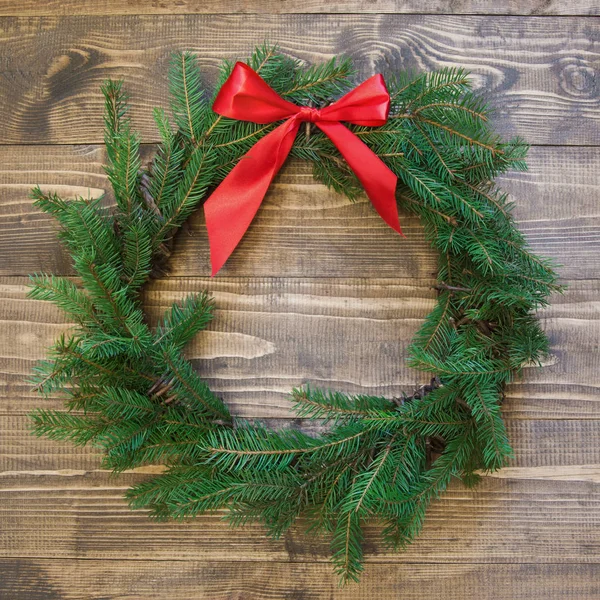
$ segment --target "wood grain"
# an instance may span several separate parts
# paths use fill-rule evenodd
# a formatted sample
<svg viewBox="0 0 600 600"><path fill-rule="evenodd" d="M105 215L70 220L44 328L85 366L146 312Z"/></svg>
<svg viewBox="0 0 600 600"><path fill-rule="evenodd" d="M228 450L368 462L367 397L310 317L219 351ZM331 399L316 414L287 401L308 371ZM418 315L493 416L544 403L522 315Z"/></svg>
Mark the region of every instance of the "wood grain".
<svg viewBox="0 0 600 600"><path fill-rule="evenodd" d="M146 475L131 473L115 477L101 471L84 474L19 474L0 477L2 546L0 556L7 558L77 558L115 560L188 560L245 562L250 561L327 562L329 554L328 539L306 535L301 522L279 540L267 538L261 525L254 523L239 529L230 529L222 521L223 513L219 512L184 522L154 522L142 511L130 511L122 497L126 487L142 480ZM430 507L422 534L406 551L399 555L383 546L379 540L379 527L372 525L366 531L367 564L396 561L406 564L428 562L445 563L476 563L597 564L600 550L600 487L592 482L543 479L494 479L486 477L474 491L456 483Z"/></svg>
<svg viewBox="0 0 600 600"><path fill-rule="evenodd" d="M592 0L507 0L500 2L493 0L434 0L424 3L418 0L331 0L326 3L315 0L160 0L84 0L4 0L0 8L0 16L114 15L157 14L207 14L216 13L227 14L346 13L387 13L458 14L525 15L598 15L600 11L596 2Z"/></svg>
<svg viewBox="0 0 600 600"><path fill-rule="evenodd" d="M436 268L436 256L426 243L418 218L401 215L406 240L394 234L381 220L365 199L353 204L313 180L309 164L290 160L272 186L261 209L240 245L222 270L220 275L235 276L362 277L371 274L381 277L430 279ZM600 279L600 147L533 147L529 157L530 170L526 173L511 172L498 181L512 196L516 204L515 216L535 251L555 259L561 264L560 273L566 279ZM31 188L38 184L48 191L54 190L66 197L99 195L105 191L111 196L103 168L105 157L103 146L0 146L0 275L23 275L38 271L71 275L70 262L57 240L55 221L35 208L28 196ZM178 238L171 264L171 276L204 276L210 273L208 247L202 212L198 210ZM152 148L145 146L144 161L149 161Z"/></svg>
<svg viewBox="0 0 600 600"><path fill-rule="evenodd" d="M595 442L600 434L600 419L574 420L530 420L518 419L507 413L506 419L509 436L515 455L509 470L490 476L505 480L525 480L600 483L600 452ZM9 477L0 482L1 487L13 477L48 477L49 484L61 482L56 477L94 474L101 472L101 456L94 447L77 448L66 442L54 442L44 438L40 439L31 435L29 418L19 412L6 414L0 414L0 426L5 433L0 441L0 477ZM302 423L294 420L262 418L267 426L279 429L301 427ZM115 489L122 488L127 480L118 479L113 482ZM162 472L162 466L155 466L150 471Z"/></svg>
<svg viewBox="0 0 600 600"><path fill-rule="evenodd" d="M240 0L3 0L0 4L0 302L0 598L10 600L138 599L293 600L337 599L594 600L600 597L600 392L600 220L600 25L596 18L548 15L598 15L598 3L591 0L403 0ZM197 51L209 86L223 58L243 57L265 37L296 57L315 63L344 52L354 59L361 74L410 68L428 70L454 64L472 69L474 85L488 94L498 109L493 121L504 136L519 134L533 143L529 173L509 173L500 182L515 200L517 221L537 252L557 259L569 289L540 314L553 350L545 369L525 369L524 377L510 386L503 409L516 458L507 466L471 491L454 482L448 493L431 507L422 537L405 553L394 554L380 544L375 526L366 533L367 568L360 584L340 589L328 563L328 540L306 537L300 524L279 541L268 539L259 525L229 531L218 513L184 523L154 523L142 512L130 512L121 496L127 487L162 469L155 465L114 477L101 468L97 451L31 437L27 413L35 407L59 408L60 399L34 396L25 380L46 346L70 325L56 308L26 298L26 274L39 270L71 275L70 261L57 243L55 223L33 208L27 194L36 183L65 195L97 195L106 190L99 84L107 77L124 78L132 96L134 125L149 144L158 138L150 114L155 105L167 105L166 67L173 49ZM188 349L193 364L237 414L264 419L272 427L308 427L291 414L287 394L291 387L308 381L342 390L395 395L422 382L423 376L405 367L406 345L434 303L435 254L427 247L417 220L403 215L404 241L390 233L365 201L352 205L314 182L306 165L291 161L278 178L244 241L217 279L208 279L208 250L200 210L177 241L169 275L146 289L145 302L152 322L172 302L207 286L217 297L218 318ZM144 160L151 158L152 146L145 145ZM542 19L507 15L547 15Z"/></svg>
<svg viewBox="0 0 600 600"><path fill-rule="evenodd" d="M473 71L474 84L492 95L497 110L495 124L506 137L518 134L536 144L597 144L600 138L600 89L597 84L599 66L598 23L592 19L572 17L523 18L501 17L402 15L222 15L35 17L5 17L2 22L0 76L1 143L86 143L102 141L102 100L99 89L105 77L124 78L132 97L134 124L148 143L158 139L151 117L152 106L167 104L167 66L172 50L189 48L200 55L208 84L215 80L219 64L224 58L244 57L265 38L278 43L283 51L314 63L342 53L353 58L362 77L382 68L385 72L404 69L428 70L457 64Z"/></svg>
<svg viewBox="0 0 600 600"><path fill-rule="evenodd" d="M135 600L208 598L212 600L317 600L324 597L330 600L364 600L400 598L404 600L422 600L426 598L497 600L529 600L533 598L556 598L573 599L596 598L600 592L598 581L600 570L598 565L547 565L525 564L521 565L435 564L371 564L361 580L361 584L340 589L327 564L269 562L165 561L120 561L84 560L0 559L0 593L13 600L74 600L87 599Z"/></svg>
<svg viewBox="0 0 600 600"><path fill-rule="evenodd" d="M292 417L288 396L291 389L304 383L351 392L397 396L403 391L410 392L426 381L426 376L405 366L408 343L435 301L430 281L399 280L219 278L174 278L155 282L145 291L146 308L154 322L172 302L180 301L186 294L209 288L216 298L216 316L208 331L197 336L188 349L188 356L201 374L227 402L235 414L246 417L286 419ZM553 297L551 306L541 313L542 322L550 337L552 353L545 368L526 368L523 377L508 387L504 413L518 419L594 419L599 417L600 356L597 343L600 338L599 281L574 281L564 295ZM68 327L61 312L49 303L26 299L25 278L3 278L0 282L0 366L4 384L0 392L0 413L11 419L25 415L36 406L59 407L57 400L45 401L32 392L25 381L36 361L44 357L46 348Z"/></svg>

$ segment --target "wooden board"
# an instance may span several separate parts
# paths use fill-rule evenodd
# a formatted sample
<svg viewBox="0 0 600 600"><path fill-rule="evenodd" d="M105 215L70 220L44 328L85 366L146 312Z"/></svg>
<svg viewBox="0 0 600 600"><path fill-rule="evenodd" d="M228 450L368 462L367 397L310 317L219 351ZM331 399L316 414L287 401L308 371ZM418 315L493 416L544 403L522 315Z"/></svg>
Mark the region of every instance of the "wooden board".
<svg viewBox="0 0 600 600"><path fill-rule="evenodd" d="M436 268L436 255L428 246L417 218L401 214L406 240L394 234L383 222L365 199L354 204L314 181L308 164L290 160L272 186L261 209L241 243L221 272L220 276L347 277L366 276L430 279ZM530 152L528 173L508 173L498 181L512 196L517 206L515 216L535 251L553 258L563 265L559 272L566 279L600 278L600 222L597 215L600 202L600 147L533 147ZM109 188L103 167L105 157L103 148L98 146L0 146L0 275L21 275L38 271L71 275L70 262L57 240L55 221L35 208L28 196L34 184L71 198L77 195L96 197ZM190 220L185 232L180 233L171 263L171 276L204 276L210 274L208 248L202 211L198 210ZM144 147L144 162L150 159L152 148Z"/></svg>
<svg viewBox="0 0 600 600"><path fill-rule="evenodd" d="M291 418L288 394L294 386L311 385L357 393L371 393L393 396L412 391L426 380L426 376L405 366L408 343L434 303L435 292L428 281L392 280L218 278L214 280L175 278L154 283L146 290L146 307L154 321L174 302L181 301L185 295L208 288L215 296L217 307L215 321L188 346L187 354L211 386L229 403L234 414L250 418ZM597 300L600 281L573 281L564 296L557 296L541 316L552 343L552 354L545 368L526 368L523 377L508 388L505 413L519 419L599 418L600 356L596 349L600 336L600 319ZM0 413L12 418L22 416L38 405L59 406L56 401L44 401L32 392L25 379L50 344L68 327L61 312L49 303L25 299L26 279L1 279L0 288L0 365L5 384Z"/></svg>
<svg viewBox="0 0 600 600"><path fill-rule="evenodd" d="M436 566L430 573L454 573L456 560L469 569L465 575L476 596L484 582L472 575L473 563L490 562L487 573L507 573L498 563L528 563L519 568L543 574L542 563L577 564L558 588L594 594L578 576L584 563L595 564L600 544L599 512L600 452L595 442L600 431L597 408L597 356L593 352L598 335L594 302L598 289L598 281L579 281L543 315L553 340L556 362L539 373L542 385L528 382L525 397L511 395L505 408L516 457L514 463L470 492L457 485L431 508L426 528L418 542L399 558L380 545L375 526L368 532L369 569L381 563L399 577L398 561L405 566L400 573L416 567L418 574L435 555ZM2 279L2 339L11 341L5 345L7 386L0 415L0 429L8 434L0 444L0 529L4 534L0 554L7 557L32 557L19 572L15 590L30 590L26 573L41 558L52 556L48 568L81 570L73 558L115 562L173 560L193 563L193 573L202 574L195 565L217 560L227 562L226 574L233 589L249 590L245 574L256 572L257 597L269 597L259 582L266 561L284 561L274 572L287 590L297 562L313 579L326 569L327 541L306 539L298 527L279 541L268 540L258 525L230 532L219 522L220 513L183 524L153 524L141 513L131 513L120 498L126 487L148 476L155 467L113 478L99 468L99 457L91 450L29 437L25 412L41 400L18 395L20 377L11 378L17 368L30 368L29 358L65 326L63 316L47 304L23 299L24 279ZM431 289L389 279L379 281L233 278L217 280L174 278L153 284L145 296L154 318L168 303L209 283L221 308L206 344L199 338L189 353L213 357L196 362L202 373L223 369L213 383L234 375L232 395L236 399L255 371L251 364L262 359L266 341L276 345L290 335L289 325L315 331L310 319L331 323L318 325L330 334L323 349L317 341L309 350L321 359L327 352L342 353L358 338L369 339L369 332L378 322L394 324L391 334L402 340L432 302ZM286 416L271 397L261 406L244 404L241 408L262 416ZM387 593L405 579L371 579L367 589ZM235 368L228 336L246 352ZM545 393L560 390L559 381L568 389L565 399L548 399ZM384 353L379 357L384 365L402 356ZM269 327L256 326L267 307ZM579 384L563 380L575 373L583 375ZM330 583L320 584L314 593L320 598ZM573 390L590 393L573 402ZM273 352L272 356L285 365L286 356ZM242 344L237 336L254 331ZM308 368L327 368L316 360ZM335 332L353 332L351 340ZM200 589L209 598L212 587ZM557 367L557 379L547 377ZM268 331L276 338L261 338ZM506 586L499 593L512 593ZM273 426L284 425L280 418Z"/></svg>
<svg viewBox="0 0 600 600"><path fill-rule="evenodd" d="M600 433L600 419L525 419L507 412L505 416L510 439L515 453L515 458L508 469L489 477L511 480L530 479L536 480L585 481L600 483L600 451L595 443ZM0 477L60 475L87 475L101 470L101 456L94 447L76 448L67 443L50 441L32 436L28 416L17 411L7 413L4 405L0 418L0 426L4 432L0 445ZM290 427L307 429L301 421L289 419L289 411L286 418L276 419L267 417L263 414L261 420L271 427L281 429ZM125 489L127 478L112 481L111 486L115 489ZM12 489L9 479L0 480L0 489L7 485ZM161 465L150 469L162 472ZM44 402L38 401L36 406L46 406ZM50 478L50 483L61 480Z"/></svg>
<svg viewBox="0 0 600 600"><path fill-rule="evenodd" d="M600 156L599 22L596 18L551 15L599 15L598 3L587 0L432 0L241 1L189 0L5 0L0 3L0 319L0 598L11 600L200 598L212 600L313 599L592 600L599 598L600 538L600 302L599 220ZM42 270L71 276L70 262L56 240L56 224L33 208L27 193L36 183L67 196L100 194L106 190L99 84L107 77L124 78L132 95L134 123L147 143L157 140L151 109L166 104L166 66L173 49L191 49L199 54L208 86L213 83L222 58L243 57L263 38L278 42L284 51L311 62L347 52L365 76L377 70L428 69L457 64L471 68L475 86L489 93L498 109L493 121L505 137L519 133L533 143L529 173L509 173L500 181L517 202L516 218L536 251L558 260L569 290L541 314L553 351L544 369L526 369L523 378L510 386L503 409L515 454L512 464L469 491L454 482L448 493L431 507L422 537L406 553L394 554L381 545L374 525L367 533L367 568L360 585L339 589L328 561L328 540L306 537L300 524L279 541L268 539L259 524L233 531L221 522L221 512L184 523L154 523L142 512L130 512L121 496L127 487L161 470L157 465L114 477L102 469L97 451L31 437L27 413L37 406L60 408L59 398L39 399L24 381L48 344L70 325L50 304L26 299L26 274ZM172 302L208 286L218 301L217 319L188 349L192 363L238 415L263 419L272 427L307 427L290 412L289 388L307 382L349 391L391 394L412 390L424 377L404 365L408 342L434 303L435 255L427 246L416 218L401 216L407 240L392 235L364 200L353 205L314 182L307 166L292 160L277 179L247 236L217 279L208 278L208 249L200 210L177 241L169 276L148 286L144 299L152 322ZM153 147L143 147L144 161L151 159Z"/></svg>
<svg viewBox="0 0 600 600"><path fill-rule="evenodd" d="M600 11L596 2L592 0L495 0L432 0L426 3L419 0L331 0L327 3L317 0L163 0L86 0L4 0L0 8L0 16L108 15L166 14L202 14L223 13L234 14L247 13L279 14L302 13L387 13L521 15L598 15Z"/></svg>
<svg viewBox="0 0 600 600"><path fill-rule="evenodd" d="M143 480L149 474L127 473L117 479L107 473L91 470L65 471L7 472L0 479L2 543L0 556L8 558L22 557L41 558L127 560L183 560L328 562L328 538L307 536L300 522L279 540L268 538L261 524L253 523L238 529L231 529L222 522L222 511L184 522L154 522L142 511L130 511L122 497L127 487ZM418 540L400 555L381 545L377 524L368 527L366 533L367 563L399 561L404 563L457 562L476 563L597 564L600 550L600 491L597 461L594 476L580 474L581 465L573 467L573 475L565 480L562 472L556 479L547 471L538 479L531 471L522 478L485 478L475 490L467 490L458 482L430 506L424 528ZM582 439L593 443L599 433L595 433Z"/></svg>
<svg viewBox="0 0 600 600"><path fill-rule="evenodd" d="M307 536L300 522L279 540L268 538L261 524L253 523L238 529L230 529L222 522L223 512L208 514L186 522L154 522L142 511L131 511L122 498L126 487L140 481L149 475L125 474L116 479L107 473L90 471L82 475L68 471L48 474L42 471L37 473L19 472L2 476L0 523L3 532L2 557L126 560L180 560L328 562L329 544L327 537ZM476 563L597 564L600 550L600 487L597 482L597 463L595 481L554 480L551 475L519 479L485 478L475 490L467 490L460 484L452 484L447 492L429 508L424 528L418 540L400 555L386 548L379 540L379 528L376 524L366 527L367 564L396 561L404 563ZM598 434L598 430L586 440L592 443Z"/></svg>
<svg viewBox="0 0 600 600"><path fill-rule="evenodd" d="M404 69L428 70L457 64L473 71L474 85L492 94L497 111L495 122L504 136L521 135L534 144L597 144L600 138L600 89L596 84L600 53L597 41L600 29L596 20L575 17L519 18L462 16L364 15L249 15L241 17L222 15L36 17L4 19L0 43L0 110L4 116L0 124L1 143L89 143L102 141L102 129L100 84L108 77L125 79L132 98L134 123L148 143L158 138L152 119L152 106L167 105L167 67L171 53L178 48L198 52L209 84L215 80L221 60L247 56L254 46L267 39L278 43L283 51L315 63L343 53L352 57L362 77L381 69L388 71Z"/></svg>
<svg viewBox="0 0 600 600"><path fill-rule="evenodd" d="M364 600L398 598L405 600L422 600L426 598L457 600L474 597L480 600L529 600L533 598L559 598L572 599L595 598L600 594L598 565L526 564L518 565L440 564L370 564L359 585L340 589L328 565L278 562L186 561L118 561L84 560L11 559L0 561L0 594L4 593L7 598L26 598L30 600L79 600L83 598L109 598L113 600L135 600L208 598L212 600L316 600L324 597L330 600Z"/></svg>

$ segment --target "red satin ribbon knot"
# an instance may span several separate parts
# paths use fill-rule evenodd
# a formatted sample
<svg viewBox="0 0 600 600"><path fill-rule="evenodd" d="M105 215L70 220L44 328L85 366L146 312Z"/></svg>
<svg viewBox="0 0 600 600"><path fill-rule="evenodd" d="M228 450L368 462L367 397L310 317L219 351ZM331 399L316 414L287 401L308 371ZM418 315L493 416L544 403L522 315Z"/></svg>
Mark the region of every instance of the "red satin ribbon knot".
<svg viewBox="0 0 600 600"><path fill-rule="evenodd" d="M363 126L380 126L386 123L390 106L390 98L382 75L374 75L334 103L321 109L298 106L281 98L258 74L245 64L238 62L216 97L213 108L216 113L230 118L262 124L267 124L283 119L287 120L261 139L247 152L216 189L204 205L211 254L212 276L218 272L240 241L255 215L271 182L289 154L301 123L307 121L315 124L329 137L359 179L375 209L388 225L401 234L395 195L397 176L360 139L339 121L344 121Z"/></svg>

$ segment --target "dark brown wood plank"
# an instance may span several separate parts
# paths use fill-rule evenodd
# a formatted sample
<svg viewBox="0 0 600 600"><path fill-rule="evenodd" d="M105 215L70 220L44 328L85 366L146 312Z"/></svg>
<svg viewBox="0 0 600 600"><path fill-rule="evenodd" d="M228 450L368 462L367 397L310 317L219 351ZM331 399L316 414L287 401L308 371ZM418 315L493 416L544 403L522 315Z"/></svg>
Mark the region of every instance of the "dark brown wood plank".
<svg viewBox="0 0 600 600"><path fill-rule="evenodd" d="M191 49L200 55L208 83L214 82L219 64L224 58L244 57L265 38L278 43L283 51L314 63L344 53L354 59L362 77L380 68L391 71L410 68L421 70L459 64L473 71L475 85L489 93L498 109L494 122L505 136L520 134L534 144L598 144L600 139L600 89L596 86L599 55L597 40L600 29L596 20L574 17L519 18L478 16L360 15L232 15L7 17L2 20L0 79L1 143L89 143L102 141L102 99L98 88L105 77L124 78L132 97L134 123L148 143L158 138L151 116L152 106L167 104L166 91L167 62L173 49Z"/></svg>
<svg viewBox="0 0 600 600"><path fill-rule="evenodd" d="M385 225L365 199L354 204L314 181L309 165L290 160L272 186L261 209L241 243L218 276L361 277L372 274L380 277L429 278L436 269L436 255L429 248L418 220L407 215L400 216L407 239L400 238ZM600 148L533 147L529 158L530 170L526 173L509 173L498 181L516 201L516 218L535 251L558 260L563 266L559 271L565 279L600 279L600 234L598 214L600 199ZM0 146L0 275L24 275L37 271L71 274L69 260L57 241L55 221L32 206L27 194L35 184L69 197L77 195L96 196L109 189L103 169L105 158L103 146ZM190 220L186 233L180 234L170 263L172 276L209 275L209 255L202 211L198 210ZM149 160L151 148L144 147L144 161Z"/></svg>
<svg viewBox="0 0 600 600"><path fill-rule="evenodd" d="M198 335L187 351L195 366L215 391L226 400L234 414L246 417L286 419L292 417L288 395L292 387L306 384L352 392L398 396L403 390L409 392L426 381L426 376L405 366L407 345L434 303L435 293L429 281L391 280L217 278L212 280L174 278L153 283L146 292L146 308L154 321L173 302L181 300L186 294L209 288L216 298L216 317L207 331ZM599 417L600 355L596 349L600 335L600 315L596 301L600 288L600 281L574 281L564 295L553 296L551 306L540 314L551 341L552 354L545 368L525 368L523 377L508 387L504 413L516 419L594 419ZM11 419L23 416L36 406L59 407L60 401L40 399L26 382L36 360L43 358L47 347L68 327L61 312L49 303L25 299L26 279L0 279L0 369L3 385L0 391L0 413Z"/></svg>
<svg viewBox="0 0 600 600"><path fill-rule="evenodd" d="M599 581L600 565L549 565L409 564L371 564L359 584L340 588L329 566L322 563L308 564L272 562L268 563L199 561L127 561L7 559L0 561L0 593L11 600L79 600L83 598L102 598L134 600L206 598L212 600L319 600L364 600L400 598L404 600L422 600L428 598L451 600L529 600L533 598L595 600L600 593Z"/></svg>
<svg viewBox="0 0 600 600"><path fill-rule="evenodd" d="M435 0L425 3L418 0L334 0L324 3L319 0L246 0L242 2L234 0L142 0L43 0L4 0L0 8L0 16L54 16L87 15L186 14L251 14L255 13L270 14L303 13L402 13L471 15L475 14L498 15L599 15L598 4L592 0L518 0L463 0L459 1Z"/></svg>
<svg viewBox="0 0 600 600"><path fill-rule="evenodd" d="M61 558L202 561L253 561L326 562L329 556L328 539L307 536L300 523L279 540L267 538L261 525L253 523L240 529L231 529L222 521L220 512L185 522L154 522L142 511L131 512L122 498L125 487L141 480L142 475L129 473L116 478L106 473L88 472L84 475L56 472L42 474L6 474L0 478L0 527L2 532L1 557ZM470 563L597 564L600 550L600 488L594 480L554 480L550 474L542 478L505 479L485 477L477 488L469 491L457 483L430 507L423 531L417 541L400 555L380 544L377 525L369 526L366 535L366 563ZM597 436L584 438L589 444L597 440Z"/></svg>

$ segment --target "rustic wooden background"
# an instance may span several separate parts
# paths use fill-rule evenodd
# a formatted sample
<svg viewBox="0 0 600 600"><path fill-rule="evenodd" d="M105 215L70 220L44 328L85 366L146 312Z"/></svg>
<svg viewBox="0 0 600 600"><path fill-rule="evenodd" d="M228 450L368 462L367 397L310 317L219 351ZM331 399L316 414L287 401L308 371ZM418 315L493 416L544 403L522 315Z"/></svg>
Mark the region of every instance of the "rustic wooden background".
<svg viewBox="0 0 600 600"><path fill-rule="evenodd" d="M318 599L600 599L600 363L598 349L600 334L600 25L598 0L369 0L0 0L0 598L10 600L101 598ZM101 469L95 452L29 436L27 413L36 406L59 407L59 401L38 399L23 381L48 344L69 326L59 311L44 303L26 299L26 274L42 270L64 275L72 274L68 259L56 241L54 222L33 208L27 194L34 183L69 196L105 191L100 84L107 77L124 78L132 96L134 124L142 131L147 157L157 136L150 117L153 105L166 105L166 66L174 48L197 51L209 82L214 80L221 59L246 56L263 38L279 43L283 50L308 61L321 61L340 53L351 55L365 76L379 69L429 69L460 64L472 70L476 86L490 93L497 108L495 123L503 135L523 135L532 145L529 173L505 175L501 182L516 198L518 219L536 251L559 260L569 290L540 315L552 340L552 357L545 369L531 369L509 391L504 411L516 456L510 467L488 478L473 492L455 484L431 509L421 538L404 554L391 554L377 540L375 529L368 535L366 572L360 585L339 590L328 562L327 541L306 538L296 529L279 541L267 539L259 525L230 531L215 514L187 523L157 524L128 509L120 496L128 485L148 475L138 472L115 478ZM170 276L149 286L145 298L154 315L187 292L207 287L215 293L219 312L209 332L198 337L188 352L198 368L238 415L266 418L279 427L291 423L287 390L304 382L357 392L393 394L413 389L423 378L403 364L407 342L432 306L435 260L415 219L403 216L406 241L394 235L365 202L352 205L314 182L305 165L290 162L279 177L245 239L218 278L209 280L207 243L200 213L177 243Z"/></svg>

